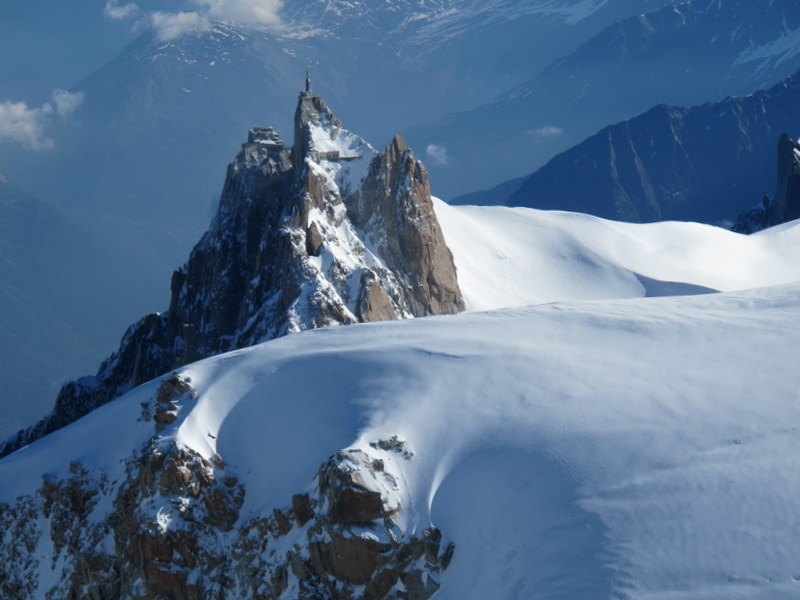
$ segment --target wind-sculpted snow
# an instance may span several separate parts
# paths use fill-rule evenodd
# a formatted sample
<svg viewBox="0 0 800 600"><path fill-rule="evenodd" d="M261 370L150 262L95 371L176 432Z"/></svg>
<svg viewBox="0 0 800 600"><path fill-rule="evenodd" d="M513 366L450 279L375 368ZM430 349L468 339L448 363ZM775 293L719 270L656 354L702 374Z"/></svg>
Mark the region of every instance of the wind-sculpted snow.
<svg viewBox="0 0 800 600"><path fill-rule="evenodd" d="M307 90L300 96L292 151L271 128L254 128L229 170L217 217L185 266L174 274L170 310L146 316L127 331L120 348L97 373L65 387L51 421L43 421L7 446L0 471L0 597L40 599L94 597L119 599L400 600L657 598L786 598L796 593L798 534L797 400L800 375L789 357L800 344L800 221L747 236L696 223L627 224L579 214L503 208L451 207L431 198L427 172L399 135L381 154L343 127L319 97Z"/></svg>
<svg viewBox="0 0 800 600"><path fill-rule="evenodd" d="M44 499L92 497L81 518L93 525L93 557L98 565L115 554L114 526L104 538L102 524L129 485L135 457L146 444L164 454L164 472L183 473L181 480L159 479L175 495L142 503L138 516L174 543L187 530L214 556L238 557L224 566L228 584L200 563L193 570L175 556L159 564L180 563L187 581L232 598L260 597L246 586L258 579L285 591L264 597L313 597L303 583L322 582L315 569L360 595L363 572L324 561L329 548L349 548L348 535L380 548L395 539L391 557L420 556L420 562L383 562L372 571L410 583L415 572L420 598L440 584L436 599L517 598L577 599L666 597L687 600L722 598L784 599L797 594L796 556L800 549L798 439L800 373L783 355L800 345L800 283L741 292L688 297L577 302L311 331L206 360L179 370L171 383L150 383L0 462L0 503L5 535L0 551L13 581L21 552L41 587L27 597L40 598L86 555L52 541L55 517L41 517ZM211 522L209 497L232 509L228 522ZM146 551L142 569L130 571L130 589L157 565ZM431 525L442 533L431 561L415 540L439 540ZM340 519L368 519L338 539ZM293 557L283 586L278 558L287 550ZM327 586L321 597L344 598Z"/></svg>
<svg viewBox="0 0 800 600"><path fill-rule="evenodd" d="M667 222L644 224L623 223L575 213L494 207L452 207L437 201L436 210L455 260L460 284L468 310L486 310L511 306L566 301L681 295L739 290L800 281L800 220L749 236L698 223Z"/></svg>

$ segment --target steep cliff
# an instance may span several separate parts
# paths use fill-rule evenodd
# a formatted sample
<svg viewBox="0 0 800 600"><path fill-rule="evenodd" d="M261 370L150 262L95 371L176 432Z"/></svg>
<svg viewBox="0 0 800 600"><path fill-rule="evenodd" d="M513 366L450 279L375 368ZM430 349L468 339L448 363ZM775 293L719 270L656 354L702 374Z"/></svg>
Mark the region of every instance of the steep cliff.
<svg viewBox="0 0 800 600"><path fill-rule="evenodd" d="M52 413L33 427L21 432L0 447L0 457L67 424L125 392L176 367L209 356L306 329L363 322L459 312L464 309L453 260L433 210L427 172L399 136L381 153L346 129L309 85L299 98L295 119L293 148L287 148L273 128L254 128L228 171L216 217L185 265L172 275L170 308L165 312L147 315L126 331L119 349L102 364L97 374L64 385Z"/></svg>
<svg viewBox="0 0 800 600"><path fill-rule="evenodd" d="M777 177L775 197L769 208L770 225L787 222L800 218L800 146L787 134L783 134L779 141L778 150Z"/></svg>
<svg viewBox="0 0 800 600"><path fill-rule="evenodd" d="M753 233L769 227L791 221L800 218L800 147L788 134L784 133L780 136L777 149L777 174L774 198L765 193L760 203L740 215L733 230L742 233Z"/></svg>

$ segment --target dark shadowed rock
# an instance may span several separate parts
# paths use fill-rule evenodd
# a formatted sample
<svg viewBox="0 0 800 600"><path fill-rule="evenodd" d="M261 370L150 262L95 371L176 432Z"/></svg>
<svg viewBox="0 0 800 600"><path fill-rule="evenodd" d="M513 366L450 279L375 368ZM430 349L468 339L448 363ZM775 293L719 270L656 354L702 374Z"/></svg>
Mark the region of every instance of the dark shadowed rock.
<svg viewBox="0 0 800 600"><path fill-rule="evenodd" d="M771 225L790 221L800 218L800 146L789 135L784 133L779 140L778 151L777 181L774 201L769 208L770 220Z"/></svg>
<svg viewBox="0 0 800 600"><path fill-rule="evenodd" d="M777 151L777 174L774 200L765 193L760 203L740 215L733 230L742 233L753 233L769 227L800 218L800 145L784 132L779 139Z"/></svg>

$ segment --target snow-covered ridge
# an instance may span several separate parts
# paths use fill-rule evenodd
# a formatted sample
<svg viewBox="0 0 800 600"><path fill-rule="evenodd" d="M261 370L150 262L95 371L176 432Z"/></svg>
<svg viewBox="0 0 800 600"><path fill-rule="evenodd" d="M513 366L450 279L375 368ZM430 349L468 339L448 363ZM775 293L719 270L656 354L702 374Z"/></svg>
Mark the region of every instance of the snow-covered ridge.
<svg viewBox="0 0 800 600"><path fill-rule="evenodd" d="M800 220L749 236L705 224L676 222L641 224L623 223L575 213L499 207L451 207L438 200L436 210L457 267L459 280L468 310L482 310L549 302L678 295L733 291L800 281Z"/></svg>
<svg viewBox="0 0 800 600"><path fill-rule="evenodd" d="M366 176L372 159L378 155L378 151L362 138L337 124L332 122L327 115L321 115L320 121L309 123L309 128L311 140L310 149L314 154L314 160L310 161L327 173L331 180L330 184L338 187L343 197L357 193Z"/></svg>
<svg viewBox="0 0 800 600"><path fill-rule="evenodd" d="M363 473L365 489L380 489L387 481L384 509L391 512L399 537L419 534L433 523L456 548L436 599L543 597L558 599L635 598L788 598L796 592L795 560L800 532L796 518L800 476L797 463L799 411L795 400L800 377L791 363L775 359L776 350L800 347L799 330L785 326L800 319L800 286L794 284L745 292L685 297L571 303L304 332L180 369L179 378L190 381L194 396L175 399L176 420L162 428L158 444L176 446L210 465L224 460L226 474L246 491L231 533L212 538L222 548L274 507L290 516L292 494L314 493L313 473L338 449L381 462L382 472ZM54 481L70 475L69 463L80 463L91 481L103 476L90 519L100 523L112 513L114 489L124 483L126 456L150 435L152 424L141 419L142 403L151 403L160 382L153 382L97 410L84 419L0 461L0 502L13 503L18 494L31 494L41 486L41 472ZM59 568L70 568L69 555L44 543L32 555L42 582L58 581ZM160 503L151 523L167 531L179 518L180 505ZM32 520L29 533L47 541L47 520ZM401 439L399 450L380 451L377 440ZM4 553L17 547L6 537L0 547ZM367 527L359 536L384 535Z"/></svg>

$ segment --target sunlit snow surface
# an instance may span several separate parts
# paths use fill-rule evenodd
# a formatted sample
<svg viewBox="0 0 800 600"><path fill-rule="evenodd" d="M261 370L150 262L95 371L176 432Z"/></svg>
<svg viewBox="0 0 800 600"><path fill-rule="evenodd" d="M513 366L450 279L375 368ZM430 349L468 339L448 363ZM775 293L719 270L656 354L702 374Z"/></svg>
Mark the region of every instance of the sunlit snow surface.
<svg viewBox="0 0 800 600"><path fill-rule="evenodd" d="M470 311L547 302L680 295L739 290L800 281L800 222L781 226L749 236L704 224L680 222L633 224L606 220L584 214L516 208L482 207L451 207L438 200L434 206L455 259L459 281Z"/></svg>
<svg viewBox="0 0 800 600"><path fill-rule="evenodd" d="M672 600L800 598L800 368L800 286L799 282L800 222L748 237L694 224L625 225L573 214L501 209L437 208L455 256L466 298L473 309L520 305L486 312L304 332L183 368L199 395L166 433L207 456L217 452L236 470L247 490L242 521L263 510L287 505L292 494L305 489L321 463L336 450L398 435L416 455L397 464L406 494L405 525L408 531L436 524L457 547L437 599L572 599L625 598ZM121 461L151 427L136 421L142 401L154 392L150 383L61 431L0 461L0 502L39 488L42 473L62 474L71 459L106 469L112 479L121 474ZM652 281L712 289L745 291L643 299ZM628 299L601 299L614 294Z"/></svg>

